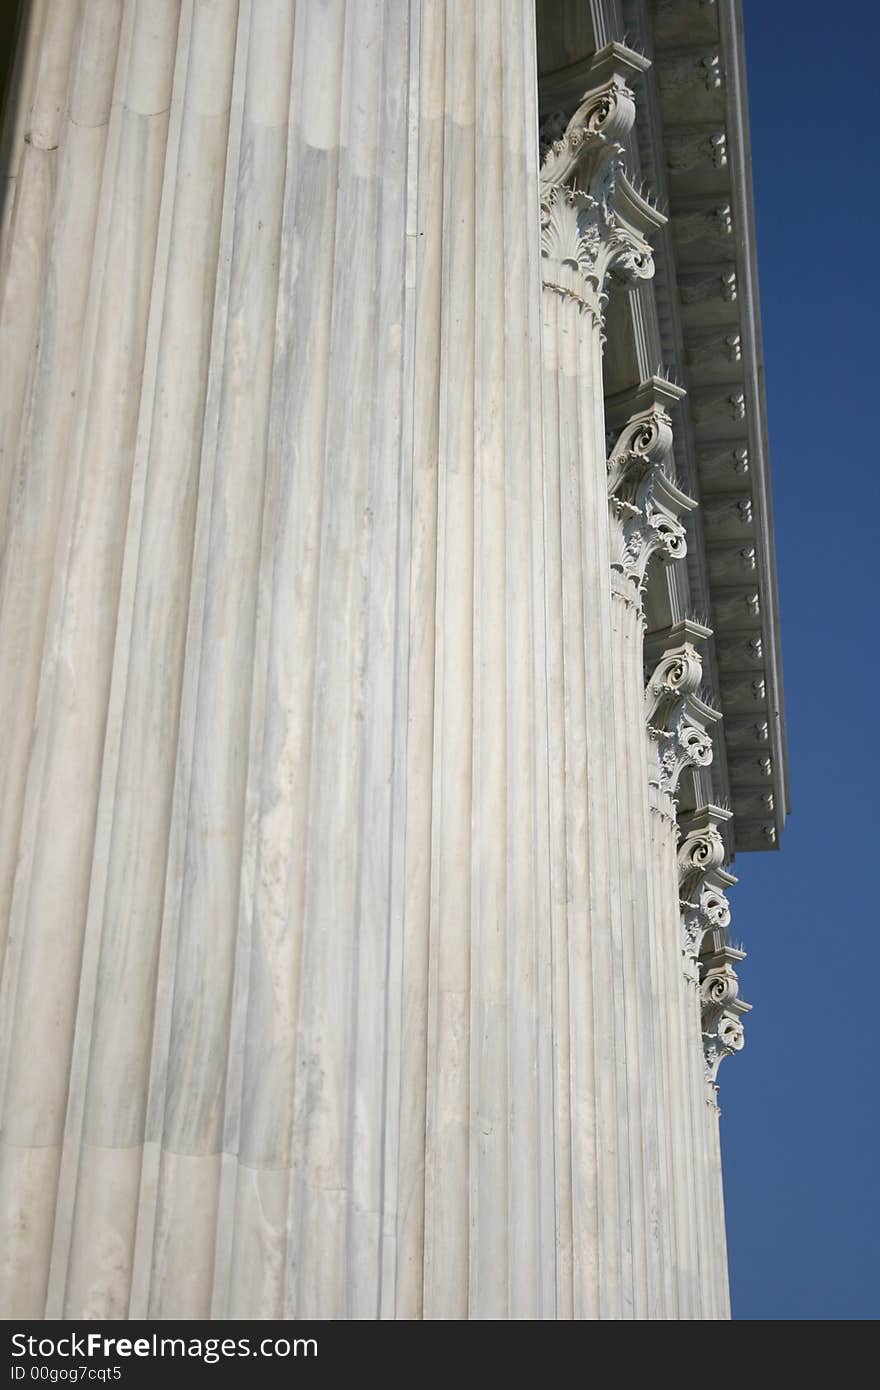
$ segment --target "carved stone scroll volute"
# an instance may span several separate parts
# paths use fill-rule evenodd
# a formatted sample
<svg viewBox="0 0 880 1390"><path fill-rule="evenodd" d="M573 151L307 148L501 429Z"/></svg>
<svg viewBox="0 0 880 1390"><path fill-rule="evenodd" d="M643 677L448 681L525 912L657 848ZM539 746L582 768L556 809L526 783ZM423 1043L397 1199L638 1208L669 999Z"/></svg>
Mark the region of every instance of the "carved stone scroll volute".
<svg viewBox="0 0 880 1390"><path fill-rule="evenodd" d="M745 958L745 952L727 945L701 959L700 988L703 1041L707 1079L713 1088L713 1095L717 1091L716 1080L719 1067L724 1058L741 1050L744 1045L743 1017L752 1007L739 998L739 985L734 965Z"/></svg>
<svg viewBox="0 0 880 1390"><path fill-rule="evenodd" d="M607 296L607 281L610 274L630 285L653 275L653 255L646 237L667 220L627 179L624 169L624 149L620 142L634 124L635 100L627 79L649 67L648 59L614 42L597 53L589 72L595 84L586 92L561 134L547 142L540 175L542 267L545 286L576 300L601 323ZM556 134L561 124L557 114L544 127L545 136Z"/></svg>
<svg viewBox="0 0 880 1390"><path fill-rule="evenodd" d="M716 1106L718 1068L725 1057L741 1050L744 1044L743 1017L751 1007L739 998L739 983L734 967L746 954L729 943L730 907L725 893L737 880L723 868L728 852L722 829L733 814L727 809L709 805L684 819L678 857L682 926L682 948L685 977L698 994L706 1076L710 1089L709 1104Z"/></svg>
<svg viewBox="0 0 880 1390"><path fill-rule="evenodd" d="M709 805L687 817L680 825L682 837L678 852L679 886L682 921L682 951L685 977L696 987L700 982L699 959L704 950L714 951L727 944L727 932L730 922L730 909L726 892L737 880L723 867L729 854L721 828L731 819L732 813L725 808Z"/></svg>
<svg viewBox="0 0 880 1390"><path fill-rule="evenodd" d="M650 562L655 555L666 561L684 558L687 552L686 530L682 520L697 504L676 485L672 459L672 424L669 410L685 393L682 387L656 376L635 391L606 402L607 422L612 429L623 422L607 461L614 591L640 603Z"/></svg>
<svg viewBox="0 0 880 1390"><path fill-rule="evenodd" d="M656 808L667 814L673 814L675 794L680 777L686 767L706 767L712 762L712 741L708 730L721 716L700 694L703 672L701 654L691 642L685 641L664 651L648 682L646 692L646 720L653 755L648 774Z"/></svg>

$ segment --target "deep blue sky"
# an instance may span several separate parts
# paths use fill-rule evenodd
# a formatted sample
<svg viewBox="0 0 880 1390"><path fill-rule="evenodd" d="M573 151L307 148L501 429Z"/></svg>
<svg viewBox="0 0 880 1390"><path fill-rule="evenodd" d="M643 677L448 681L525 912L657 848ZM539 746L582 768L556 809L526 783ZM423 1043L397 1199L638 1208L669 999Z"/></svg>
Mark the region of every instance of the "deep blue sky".
<svg viewBox="0 0 880 1390"><path fill-rule="evenodd" d="M859 1319L880 1317L880 1237L878 1075L877 932L878 676L877 607L880 425L875 340L880 327L878 295L878 136L876 58L880 29L877 3L854 0L843 10L812 0L744 0L757 231L793 806L780 853L738 857L732 933L750 953L740 972L742 994L752 1005L744 1053L723 1063L720 1074L728 1233L734 1316L743 1319Z"/></svg>

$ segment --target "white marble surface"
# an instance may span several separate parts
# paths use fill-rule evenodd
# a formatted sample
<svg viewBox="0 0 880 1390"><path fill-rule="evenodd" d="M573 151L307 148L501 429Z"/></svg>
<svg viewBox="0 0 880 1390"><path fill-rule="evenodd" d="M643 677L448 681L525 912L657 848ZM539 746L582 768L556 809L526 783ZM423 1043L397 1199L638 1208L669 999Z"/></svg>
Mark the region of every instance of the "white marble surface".
<svg viewBox="0 0 880 1390"><path fill-rule="evenodd" d="M612 600L600 324L576 299L542 287L533 4L524 0L153 0L38 3L23 58L29 118L9 140L12 205L0 266L0 322L11 366L3 380L0 724L4 729L0 872L5 943L0 1001L0 1305L6 1317L618 1318L723 1315L723 1275L696 1269L698 1242L719 1241L717 1134L696 1099L702 1051L681 980L674 837L650 826L639 617Z"/></svg>

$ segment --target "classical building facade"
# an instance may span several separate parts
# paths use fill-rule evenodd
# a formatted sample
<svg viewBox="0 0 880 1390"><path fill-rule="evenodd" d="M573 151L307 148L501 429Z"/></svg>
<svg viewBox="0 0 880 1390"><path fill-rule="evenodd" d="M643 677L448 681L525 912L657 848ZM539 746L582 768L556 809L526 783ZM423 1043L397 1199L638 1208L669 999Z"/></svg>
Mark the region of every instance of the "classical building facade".
<svg viewBox="0 0 880 1390"><path fill-rule="evenodd" d="M728 899L734 853L776 848L786 812L786 765L741 25L734 0L222 0L31 0L21 5L3 129L0 428L0 961L0 1263L5 1317L723 1318L729 1315L716 1091L719 1062L743 1045L743 1016Z"/></svg>

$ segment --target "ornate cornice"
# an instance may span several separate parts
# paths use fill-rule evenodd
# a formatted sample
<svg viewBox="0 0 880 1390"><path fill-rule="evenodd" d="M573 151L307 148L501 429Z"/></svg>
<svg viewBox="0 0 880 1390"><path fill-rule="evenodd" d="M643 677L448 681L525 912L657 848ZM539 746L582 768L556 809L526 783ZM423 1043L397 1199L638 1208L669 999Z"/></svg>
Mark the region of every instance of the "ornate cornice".
<svg viewBox="0 0 880 1390"><path fill-rule="evenodd" d="M626 178L623 140L635 120L635 99L626 79L646 68L647 59L615 42L598 52L586 72L592 83L565 126L558 112L552 113L541 126L545 144L540 180L542 265L544 285L563 296L575 300L601 324L607 297L607 285L610 275L631 286L653 275L653 257L647 236L667 220Z"/></svg>
<svg viewBox="0 0 880 1390"><path fill-rule="evenodd" d="M673 612L711 612L720 669L708 672L724 713L725 745L713 777L716 799L729 797L734 813L732 841L739 851L774 848L784 823L788 800L785 737L771 502L767 470L767 444L740 5L688 0L622 0L623 20L636 45L643 45L654 61L637 114L640 164L669 209L669 225L657 242L659 347L689 391L674 444L680 475L702 506L689 532L688 595L676 592ZM732 732L744 747L753 721L743 717L759 706L768 732L760 739L774 804L756 801L743 781L726 778ZM761 642L760 666L731 639L746 631ZM756 687L737 679L748 672L764 681ZM684 565L671 577L670 588L677 587Z"/></svg>
<svg viewBox="0 0 880 1390"><path fill-rule="evenodd" d="M656 377L642 384L637 391L607 403L607 419L610 424L628 415L607 460L609 505L611 522L612 569L616 577L613 592L640 600L650 559L656 554L668 562L686 555L686 531L681 519L697 505L677 486L671 466L673 433L669 408L684 395L684 389L663 378Z"/></svg>

